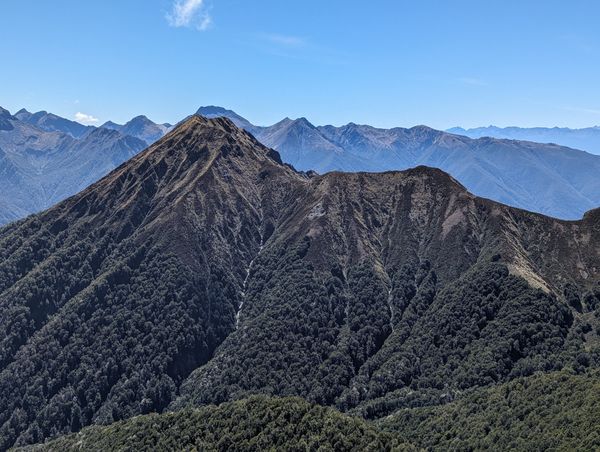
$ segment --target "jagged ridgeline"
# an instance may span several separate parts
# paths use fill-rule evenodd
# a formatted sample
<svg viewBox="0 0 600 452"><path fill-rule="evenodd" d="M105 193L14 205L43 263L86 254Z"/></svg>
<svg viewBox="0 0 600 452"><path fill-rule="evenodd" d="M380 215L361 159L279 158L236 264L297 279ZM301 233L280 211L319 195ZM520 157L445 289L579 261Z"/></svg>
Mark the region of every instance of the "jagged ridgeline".
<svg viewBox="0 0 600 452"><path fill-rule="evenodd" d="M567 368L576 373L598 365L598 338L600 298L600 211L591 211L580 222L559 221L474 197L443 171L420 167L404 172L303 174L281 163L279 156L225 118L193 117L90 188L46 211L0 230L0 449L39 442L93 424L106 424L139 415L241 399L256 394L271 396L297 396L371 419L410 407L443 405L474 389L499 385L520 377Z"/></svg>

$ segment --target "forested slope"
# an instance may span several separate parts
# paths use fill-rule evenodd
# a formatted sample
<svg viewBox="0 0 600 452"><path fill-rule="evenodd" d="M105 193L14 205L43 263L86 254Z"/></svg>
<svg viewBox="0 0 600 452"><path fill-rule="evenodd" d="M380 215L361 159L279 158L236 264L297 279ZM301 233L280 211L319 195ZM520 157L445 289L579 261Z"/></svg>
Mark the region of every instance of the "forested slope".
<svg viewBox="0 0 600 452"><path fill-rule="evenodd" d="M310 404L299 398L271 398L259 396L215 406L140 416L104 427L98 426L86 428L79 433L25 449L38 451L175 450L298 450L375 451L400 450L464 451L475 450L565 450L588 451L600 448L600 379L597 371L579 374L564 371L519 378L499 386L467 392L453 402L432 407L403 409L376 422L369 422L342 414L333 409Z"/></svg>
<svg viewBox="0 0 600 452"><path fill-rule="evenodd" d="M276 210L277 194L286 189L286 181L278 184L263 183L263 189L273 194L274 204L264 203L264 210L258 209L261 192L247 180L274 170L273 181L277 181L277 172L295 174L269 157L268 150L253 154L254 140L244 132L231 129L229 123L217 120L209 122L197 117L84 192L39 215L0 230L0 450L13 444L34 442L61 433L75 431L93 422L106 423L144 413L163 410L173 399L182 380L196 367L206 362L220 343L233 330L246 266L259 246L262 216L266 223Z"/></svg>
<svg viewBox="0 0 600 452"><path fill-rule="evenodd" d="M409 438L418 446L433 450L568 450L592 451L600 449L600 375L596 371L587 374L575 375L565 372L538 375L518 379L506 384L485 390L478 390L452 403L443 406L403 410L378 422L378 426L385 430L400 433L403 438Z"/></svg>
<svg viewBox="0 0 600 452"><path fill-rule="evenodd" d="M212 406L166 414L141 416L106 427L90 427L77 434L58 439L45 445L27 449L38 451L68 451L72 450L101 451L132 450L138 451L183 450L221 451L227 450L246 451L274 450L285 451L309 450L332 451L408 451L417 449L398 440L398 435L382 432L363 420L344 415L332 409L310 404L297 398L272 399L264 397L255 397L246 400L224 404L218 407Z"/></svg>

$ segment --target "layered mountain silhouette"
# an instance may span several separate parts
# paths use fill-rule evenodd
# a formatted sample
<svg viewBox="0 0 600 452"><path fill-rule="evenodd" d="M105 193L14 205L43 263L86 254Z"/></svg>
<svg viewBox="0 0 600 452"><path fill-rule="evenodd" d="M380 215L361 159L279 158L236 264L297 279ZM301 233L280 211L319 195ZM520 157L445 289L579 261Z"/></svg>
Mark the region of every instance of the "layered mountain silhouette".
<svg viewBox="0 0 600 452"><path fill-rule="evenodd" d="M584 212L600 205L600 156L557 145L484 137L470 138L419 126L408 129L403 128L383 129L351 123L341 127L327 126L316 127L304 118L293 120L287 118L270 127L258 127L231 111L216 107L202 107L197 111L210 117L226 116L239 126L254 134L262 143L277 150L284 161L301 170L314 170L320 173L331 171L377 171L400 170L422 165L439 168L449 173L474 193L506 204L564 219L580 219ZM516 135L508 138L520 138Z"/></svg>
<svg viewBox="0 0 600 452"><path fill-rule="evenodd" d="M260 142L279 151L283 161L300 170L324 173L330 171L380 171L408 169L420 165L436 167L448 172L474 193L506 204L564 219L580 219L584 212L600 205L600 156L556 145L485 137L473 139L420 126L410 128L381 129L351 123L341 127L312 125L305 117L295 120L287 118L269 127L256 126L234 112L220 107L200 107L197 113L209 118L226 117L255 136ZM45 166L64 165L56 151L56 140L68 141L75 136L83 155L88 156L96 169L83 174L84 166L74 170L68 164L58 177L63 185L72 187L49 196L37 194L45 176L44 171L37 168L39 181L25 177L4 195L0 194L0 225L45 208L97 180L124 160L117 157L105 163L109 148L128 158L145 147L128 139L127 144L131 149L119 152L120 145L113 145L111 140L99 148L87 148L83 140L97 128L76 123L46 112L31 113L23 109L14 116L6 112L8 119L0 120L0 142L12 142L13 154L28 154L29 139L36 141L35 150L45 155ZM144 116L139 116L123 125L108 121L99 128L113 130L126 137L134 137L149 146L174 127L169 124L156 124ZM13 128L11 121L17 121L34 129ZM56 133L55 137L39 136L41 132ZM16 203L11 199L30 199Z"/></svg>
<svg viewBox="0 0 600 452"><path fill-rule="evenodd" d="M19 115L23 120L11 115L7 110L0 109L0 190L0 224L4 224L45 209L85 188L146 147L146 143L138 139L112 130L92 128L78 129L72 125L77 124L49 114L28 116L22 110Z"/></svg>
<svg viewBox="0 0 600 452"><path fill-rule="evenodd" d="M137 138L145 142L149 145L153 143L159 139L174 127L170 124L156 124L145 116L141 115L132 119L123 125L117 124L111 121L105 123L100 127L118 131L125 135Z"/></svg>
<svg viewBox="0 0 600 452"><path fill-rule="evenodd" d="M599 126L576 129L561 127L554 127L550 128L540 127L527 128L517 127L507 127L503 128L494 126L467 129L456 127L448 130L448 132L475 138L490 137L515 140L523 140L544 143L554 143L560 145L583 150L593 154L600 155L600 128Z"/></svg>
<svg viewBox="0 0 600 452"><path fill-rule="evenodd" d="M580 221L561 221L473 196L457 180L440 170L422 166L402 172L317 174L296 172L273 151L228 119L193 116L155 143L80 193L39 214L0 229L0 449L37 442L93 424L104 424L142 414L235 400L254 395L297 396L371 419L416 406L437 406L458 399L465 390L494 387L531 374L569 368L581 372L600 365L597 344L600 267L600 210L589 211ZM413 134L429 133L415 128Z"/></svg>
<svg viewBox="0 0 600 452"><path fill-rule="evenodd" d="M31 113L25 109L21 109L13 116L19 120L25 122L47 132L60 132L65 133L75 138L81 138L96 128L92 126L86 126L74 121L69 120L45 111L40 111L35 113Z"/></svg>

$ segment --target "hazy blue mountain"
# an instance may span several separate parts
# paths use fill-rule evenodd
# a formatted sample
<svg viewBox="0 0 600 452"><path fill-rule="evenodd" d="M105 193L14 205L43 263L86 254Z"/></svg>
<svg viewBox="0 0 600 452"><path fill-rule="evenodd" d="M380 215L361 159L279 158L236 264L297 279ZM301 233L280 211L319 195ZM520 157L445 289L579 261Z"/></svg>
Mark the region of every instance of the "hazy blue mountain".
<svg viewBox="0 0 600 452"><path fill-rule="evenodd" d="M148 145L152 144L163 136L172 129L172 124L159 124L155 123L143 115L139 116L135 117L123 125L108 121L101 126L102 128L119 131L123 134L137 138L144 141Z"/></svg>
<svg viewBox="0 0 600 452"><path fill-rule="evenodd" d="M123 126L123 125L115 123L111 121L108 121L103 124L99 127L113 130L120 130Z"/></svg>
<svg viewBox="0 0 600 452"><path fill-rule="evenodd" d="M600 155L600 126L579 129L561 128L557 127L549 128L538 127L532 128L508 127L502 128L492 126L468 129L464 129L460 127L456 127L448 130L451 133L467 136L471 138L492 137L497 138L532 141L543 143L553 143L589 152L593 154Z"/></svg>
<svg viewBox="0 0 600 452"><path fill-rule="evenodd" d="M263 128L252 124L247 120L233 111L232 110L228 110L222 107L214 106L203 106L198 109L196 113L205 117L208 118L225 117L229 119L236 125L254 134Z"/></svg>
<svg viewBox="0 0 600 452"><path fill-rule="evenodd" d="M600 205L600 157L558 145L482 137L475 139L422 126L386 129L351 123L340 127L330 126L314 126L306 118L294 119L286 118L271 126L257 126L233 111L215 106L199 108L198 114L211 118L223 116L254 135L260 142L279 151L284 162L304 171L314 170L320 173L331 171L343 171L347 172L400 170L422 165L437 167L450 173L475 194L514 206L564 219L578 219L586 211ZM140 139L147 144L155 142L173 127L169 124L156 124L144 116L139 116L122 125L110 121L99 127ZM0 149L13 152L24 146L29 149L28 153L58 148L59 141L71 136L65 133L39 135L40 128L36 125L37 131L28 142L8 143L0 141ZM0 130L13 128L15 123L31 125L4 111L0 116ZM18 115L31 121L30 113L21 110ZM38 157L33 164L38 166L43 159ZM12 133L22 137L24 131ZM20 217L13 213L12 218ZM92 178L100 173L94 172ZM81 173L75 173L77 179Z"/></svg>
<svg viewBox="0 0 600 452"><path fill-rule="evenodd" d="M56 131L66 133L75 138L80 138L96 128L92 126L86 126L78 123L45 111L40 111L35 113L31 113L25 109L20 109L14 116L20 120L28 123L48 132Z"/></svg>
<svg viewBox="0 0 600 452"><path fill-rule="evenodd" d="M80 191L146 147L146 143L134 137L124 135L118 131L92 127L82 138L77 139L67 132L57 131L47 131L27 121L20 120L4 109L0 109L0 224L4 224L45 209L58 202Z"/></svg>
<svg viewBox="0 0 600 452"><path fill-rule="evenodd" d="M504 139L484 138L475 139L432 129L425 126L385 129L351 123L340 127L328 125L316 127L304 118L294 120L287 118L269 127L257 127L232 111L216 107L201 107L199 112L209 112L213 117L223 115L253 134L264 144L277 150L284 161L301 170L314 170L322 173L330 171L374 171L401 170L420 165L436 167L448 172L474 193L510 205L564 219L578 219L587 211L600 205L600 156L562 146Z"/></svg>

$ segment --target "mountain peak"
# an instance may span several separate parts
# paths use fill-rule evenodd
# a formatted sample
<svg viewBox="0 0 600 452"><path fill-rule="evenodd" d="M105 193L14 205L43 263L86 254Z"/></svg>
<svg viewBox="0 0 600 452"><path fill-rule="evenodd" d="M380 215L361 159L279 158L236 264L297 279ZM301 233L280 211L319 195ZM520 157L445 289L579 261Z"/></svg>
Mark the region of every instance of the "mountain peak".
<svg viewBox="0 0 600 452"><path fill-rule="evenodd" d="M296 123L307 127L314 128L316 127L305 117L300 117L295 121Z"/></svg>
<svg viewBox="0 0 600 452"><path fill-rule="evenodd" d="M147 116L143 115L138 115L130 120L127 124L136 123L152 123L152 122Z"/></svg>
<svg viewBox="0 0 600 452"><path fill-rule="evenodd" d="M217 129L229 133L242 132L242 130L236 126L232 120L226 117L222 116L212 118L204 116L200 114L194 114L188 118L179 125L176 128L173 132L202 131L205 129Z"/></svg>
<svg viewBox="0 0 600 452"><path fill-rule="evenodd" d="M253 166L266 160L273 162L289 170L289 165L284 165L278 152L263 145L249 132L235 124L233 120L222 116L210 118L201 115L195 114L183 121L172 130L161 140L153 146L172 152L173 149L181 149L187 152L196 152L200 149L208 150L212 157L227 157L236 160L244 157L244 163L238 162L241 168L246 165Z"/></svg>
<svg viewBox="0 0 600 452"><path fill-rule="evenodd" d="M237 126L244 129L252 132L256 131L257 127L241 116L232 110L226 109L222 107L212 105L210 106L205 106L201 107L197 110L196 114L209 118L224 117L228 118Z"/></svg>
<svg viewBox="0 0 600 452"><path fill-rule="evenodd" d="M0 107L0 118L7 119L13 118L10 112L2 107Z"/></svg>
<svg viewBox="0 0 600 452"><path fill-rule="evenodd" d="M21 120L26 120L32 116L32 113L25 109L26 108L22 108L17 112L16 112L14 116L18 119Z"/></svg>
<svg viewBox="0 0 600 452"><path fill-rule="evenodd" d="M109 120L110 121L107 121L99 127L104 128L105 128L117 130L123 126L121 125Z"/></svg>
<svg viewBox="0 0 600 452"><path fill-rule="evenodd" d="M218 106L211 105L209 106L202 106L198 109L196 113L203 116L215 115L219 114L220 115L235 113L234 111Z"/></svg>

